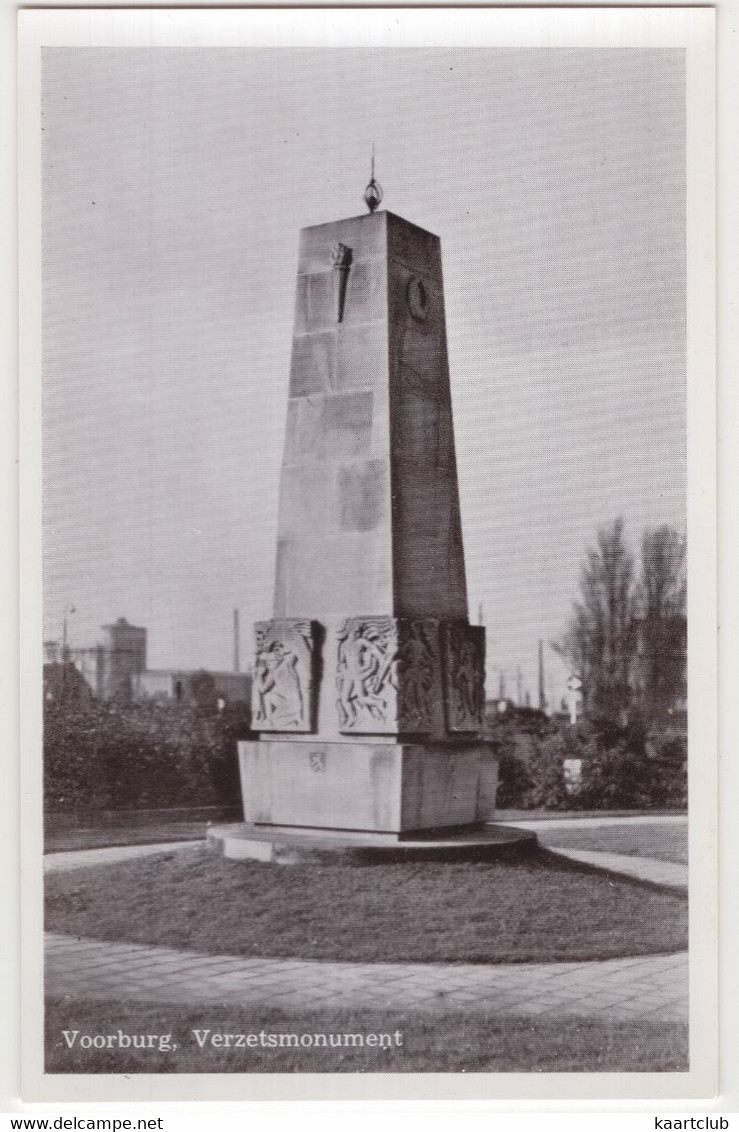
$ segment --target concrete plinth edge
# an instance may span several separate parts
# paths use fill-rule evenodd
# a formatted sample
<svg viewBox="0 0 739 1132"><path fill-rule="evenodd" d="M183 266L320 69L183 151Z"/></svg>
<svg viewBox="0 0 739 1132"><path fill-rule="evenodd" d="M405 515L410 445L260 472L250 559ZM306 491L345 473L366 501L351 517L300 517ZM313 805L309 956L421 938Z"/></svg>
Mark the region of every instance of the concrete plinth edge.
<svg viewBox="0 0 739 1132"><path fill-rule="evenodd" d="M213 851L233 860L256 860L284 864L306 863L311 861L352 863L393 863L414 860L459 861L501 860L528 854L538 845L536 833L491 824L466 830L407 836L402 840L393 835L306 829L280 830L240 823L213 827L208 830L207 845Z"/></svg>

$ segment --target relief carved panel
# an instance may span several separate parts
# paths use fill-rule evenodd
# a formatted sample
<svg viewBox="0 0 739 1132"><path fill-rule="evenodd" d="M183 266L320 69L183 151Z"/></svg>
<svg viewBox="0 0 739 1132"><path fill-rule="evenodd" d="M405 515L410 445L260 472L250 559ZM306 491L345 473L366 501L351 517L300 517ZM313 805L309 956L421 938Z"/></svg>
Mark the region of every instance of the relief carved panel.
<svg viewBox="0 0 739 1132"><path fill-rule="evenodd" d="M333 268L335 301L336 307L336 322L340 323L343 319L344 309L349 271L352 263L353 257L352 249L338 241L332 250L331 257Z"/></svg>
<svg viewBox="0 0 739 1132"><path fill-rule="evenodd" d="M336 684L340 731L345 732L390 732L394 730L397 710L398 666L398 636L396 619L386 617L348 618L339 629Z"/></svg>
<svg viewBox="0 0 739 1132"><path fill-rule="evenodd" d="M445 395L445 387L443 379L446 359L445 345L443 335L443 317L438 298L427 283L419 276L411 276L406 285L406 307L409 317L405 317L398 358L401 367L404 390L436 402Z"/></svg>
<svg viewBox="0 0 739 1132"><path fill-rule="evenodd" d="M338 634L337 700L341 732L392 734L402 732L427 732L433 729L434 699L438 694L440 670L438 621L399 619L386 616L346 619Z"/></svg>
<svg viewBox="0 0 739 1132"><path fill-rule="evenodd" d="M278 619L255 623L256 656L252 692L252 726L256 731L305 732L312 730L312 722L314 635L312 621L300 619Z"/></svg>
<svg viewBox="0 0 739 1132"><path fill-rule="evenodd" d="M485 696L485 629L481 626L472 626L465 622L449 622L444 625L444 660L446 679L447 726L450 732L466 732L479 731L484 722Z"/></svg>
<svg viewBox="0 0 739 1132"><path fill-rule="evenodd" d="M439 697L441 668L439 641L439 622L428 619L401 620L401 635L399 659L400 697L399 721L401 730L411 732L427 732L433 727L435 699Z"/></svg>

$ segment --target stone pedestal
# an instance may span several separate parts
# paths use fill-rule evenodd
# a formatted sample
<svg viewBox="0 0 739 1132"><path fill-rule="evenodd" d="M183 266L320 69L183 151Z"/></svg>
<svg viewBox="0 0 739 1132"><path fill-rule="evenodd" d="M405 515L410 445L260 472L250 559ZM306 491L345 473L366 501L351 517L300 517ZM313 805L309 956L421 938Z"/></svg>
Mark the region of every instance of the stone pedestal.
<svg viewBox="0 0 739 1132"><path fill-rule="evenodd" d="M445 747L440 745L375 743L297 743L268 741L240 743L239 750L245 821L258 825L401 833L474 824L478 821L478 791L481 764L486 751L479 745Z"/></svg>
<svg viewBox="0 0 739 1132"><path fill-rule="evenodd" d="M484 715L485 631L469 625L449 379L439 238L391 214L379 212L304 230L301 234L287 424L281 480L274 617L255 626L256 651L253 686L253 726L261 741L239 744L245 820L260 826L396 833L464 826L492 816L497 769L481 738Z"/></svg>

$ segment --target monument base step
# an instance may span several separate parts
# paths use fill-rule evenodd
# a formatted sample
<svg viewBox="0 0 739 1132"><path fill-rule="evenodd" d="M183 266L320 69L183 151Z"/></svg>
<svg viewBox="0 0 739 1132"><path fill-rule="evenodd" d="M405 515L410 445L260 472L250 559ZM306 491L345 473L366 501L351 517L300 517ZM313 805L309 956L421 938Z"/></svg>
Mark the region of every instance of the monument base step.
<svg viewBox="0 0 739 1132"><path fill-rule="evenodd" d="M208 832L208 847L227 858L237 860L255 860L286 864L339 860L361 863L388 863L412 860L473 861L504 859L532 852L538 844L536 833L491 824L399 835L395 833L324 829L291 828L240 823L211 827Z"/></svg>

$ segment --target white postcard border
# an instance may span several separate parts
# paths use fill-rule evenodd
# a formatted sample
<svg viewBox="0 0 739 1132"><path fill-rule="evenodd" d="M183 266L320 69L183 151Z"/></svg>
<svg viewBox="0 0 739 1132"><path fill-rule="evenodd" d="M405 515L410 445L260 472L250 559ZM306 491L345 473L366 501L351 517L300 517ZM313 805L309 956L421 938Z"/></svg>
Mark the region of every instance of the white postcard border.
<svg viewBox="0 0 739 1132"><path fill-rule="evenodd" d="M714 261L714 12L710 9L332 9L210 10L207 9L28 10L20 12L20 111L19 115L21 351L21 738L24 1099L39 1101L187 1100L485 1098L490 1100L661 1099L712 1096L716 1090L717 1041L716 732L716 566ZM691 1019L691 1071L684 1074L571 1074L177 1075L139 1075L131 1082L116 1076L44 1075L42 1058L41 743L41 408L40 49L45 45L304 45L328 42L332 44L418 45L685 47L687 64L688 234L688 452L690 765Z"/></svg>

